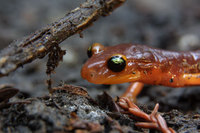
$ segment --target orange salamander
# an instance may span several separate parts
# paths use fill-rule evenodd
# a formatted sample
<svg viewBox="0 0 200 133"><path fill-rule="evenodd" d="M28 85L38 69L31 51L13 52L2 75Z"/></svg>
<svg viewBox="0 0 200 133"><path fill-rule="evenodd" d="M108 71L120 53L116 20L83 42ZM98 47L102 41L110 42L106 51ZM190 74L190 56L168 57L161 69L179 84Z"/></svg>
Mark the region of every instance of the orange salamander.
<svg viewBox="0 0 200 133"><path fill-rule="evenodd" d="M128 82L132 82L132 83L128 90L124 95L130 97L129 92L132 92L131 96L136 97L143 87L143 83L147 84L156 85L161 85L173 87L180 87L187 86L200 85L200 50L195 51L181 52L170 51L152 48L144 45L132 44L120 44L115 46L111 46L105 47L98 43L94 43L88 50L88 56L90 57L87 61L83 66L81 72L82 77L92 83L97 84L118 84Z"/></svg>

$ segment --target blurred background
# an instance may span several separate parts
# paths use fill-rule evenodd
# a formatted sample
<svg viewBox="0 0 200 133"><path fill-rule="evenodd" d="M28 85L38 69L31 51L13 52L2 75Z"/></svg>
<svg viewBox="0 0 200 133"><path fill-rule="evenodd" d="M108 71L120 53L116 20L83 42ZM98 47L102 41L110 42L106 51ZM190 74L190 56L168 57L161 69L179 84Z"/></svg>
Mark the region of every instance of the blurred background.
<svg viewBox="0 0 200 133"><path fill-rule="evenodd" d="M80 70L82 65L87 59L86 50L92 43L97 42L107 45L114 45L122 43L136 43L143 44L159 48L173 50L194 50L200 47L200 0L127 0L127 2L116 10L109 16L100 18L100 19L87 29L83 31L83 38L80 38L78 34L71 37L66 40L60 45L67 53L64 57L63 61L55 71L56 73L52 75L53 83L53 87L63 83L77 85L86 87L89 91L90 95L95 96L104 90L106 90L115 96L123 92L127 84L107 86L103 85L94 85L84 80L80 77ZM32 33L36 30L53 22L64 16L67 12L79 6L85 0L27 0L0 0L0 50L7 46L13 41L21 38ZM31 97L42 96L48 93L46 84L47 76L45 73L47 56L39 61L39 59L19 69L8 76L0 79L0 84L12 84L22 92L25 97ZM143 94L157 92L151 98L145 97L140 98L142 103L145 103L149 100L155 100L157 93L162 96L162 89L170 90L169 88L165 87L154 86L151 92L150 91L153 86L147 86ZM187 91L187 89L183 89L182 90Z"/></svg>

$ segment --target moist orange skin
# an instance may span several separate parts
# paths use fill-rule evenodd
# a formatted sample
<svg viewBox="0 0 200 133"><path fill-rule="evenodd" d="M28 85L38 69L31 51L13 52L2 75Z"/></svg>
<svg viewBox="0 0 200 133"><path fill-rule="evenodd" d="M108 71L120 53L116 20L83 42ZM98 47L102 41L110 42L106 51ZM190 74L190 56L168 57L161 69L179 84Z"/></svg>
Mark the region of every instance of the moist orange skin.
<svg viewBox="0 0 200 133"><path fill-rule="evenodd" d="M96 51L94 50L92 57L88 59L86 63L83 66L81 72L82 77L92 83L99 84L118 84L128 82L140 82L148 84L157 85L161 85L174 87L191 86L196 85L200 85L200 51L179 52L169 51L158 49L152 48L147 46L135 44L121 44L114 46L105 47L97 43L96 42L95 47L99 46L100 50ZM120 72L113 72L107 68L107 61L111 56L116 54L121 54L126 56L127 62L126 66L124 70Z"/></svg>

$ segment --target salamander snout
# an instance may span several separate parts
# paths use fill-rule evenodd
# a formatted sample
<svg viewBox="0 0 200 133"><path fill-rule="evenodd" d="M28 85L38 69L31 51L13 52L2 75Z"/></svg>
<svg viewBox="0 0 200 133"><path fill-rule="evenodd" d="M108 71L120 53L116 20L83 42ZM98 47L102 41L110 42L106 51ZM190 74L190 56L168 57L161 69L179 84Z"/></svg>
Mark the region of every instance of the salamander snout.
<svg viewBox="0 0 200 133"><path fill-rule="evenodd" d="M86 79L87 80L92 83L94 83L98 82L94 79L96 79L97 73L96 71L91 69L87 69L86 67L83 67L81 71L81 74L82 78ZM97 82L95 82L95 81L96 81Z"/></svg>

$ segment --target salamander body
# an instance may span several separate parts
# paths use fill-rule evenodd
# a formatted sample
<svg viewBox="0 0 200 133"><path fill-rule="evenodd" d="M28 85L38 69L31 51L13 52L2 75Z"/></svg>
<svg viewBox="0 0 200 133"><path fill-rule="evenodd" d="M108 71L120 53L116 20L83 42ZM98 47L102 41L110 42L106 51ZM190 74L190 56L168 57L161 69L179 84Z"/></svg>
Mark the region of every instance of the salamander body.
<svg viewBox="0 0 200 133"><path fill-rule="evenodd" d="M181 52L169 51L158 49L152 48L144 45L134 44L121 44L114 46L105 47L98 43L94 43L88 50L88 52L91 56L83 66L81 72L82 77L92 83L99 84L116 84L128 82L141 82L147 84L157 85L161 85L175 87L189 86L196 85L200 85L200 50L196 51Z"/></svg>

